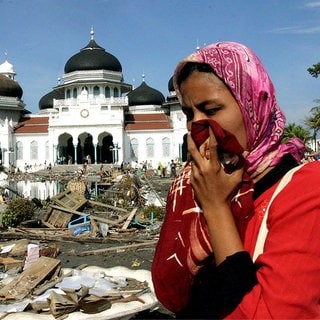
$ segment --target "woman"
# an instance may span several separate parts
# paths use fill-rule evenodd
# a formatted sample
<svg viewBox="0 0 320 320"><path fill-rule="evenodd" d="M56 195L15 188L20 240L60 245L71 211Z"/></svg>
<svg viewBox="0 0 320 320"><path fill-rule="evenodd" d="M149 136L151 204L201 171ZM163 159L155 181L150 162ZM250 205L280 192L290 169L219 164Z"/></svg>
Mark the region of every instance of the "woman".
<svg viewBox="0 0 320 320"><path fill-rule="evenodd" d="M296 137L285 144L281 142L286 119L276 101L273 84L257 56L248 48L238 43L224 42L210 45L195 53L178 64L174 76L174 84L183 111L187 117L189 162L171 186L167 201L167 212L153 262L152 273L155 290L159 300L179 318L228 318L232 319L247 318L253 319L282 318L320 318L320 312L320 198L320 162L315 162L300 166L305 150L303 143ZM280 181L287 183L279 194L274 193ZM264 229L263 216L267 221Z"/></svg>

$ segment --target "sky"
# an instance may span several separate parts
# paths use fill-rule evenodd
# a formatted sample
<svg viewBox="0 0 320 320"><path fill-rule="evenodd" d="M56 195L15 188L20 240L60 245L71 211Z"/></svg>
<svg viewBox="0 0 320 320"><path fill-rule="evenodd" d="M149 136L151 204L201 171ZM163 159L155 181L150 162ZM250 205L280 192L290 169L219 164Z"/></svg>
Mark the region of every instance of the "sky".
<svg viewBox="0 0 320 320"><path fill-rule="evenodd" d="M17 74L15 78L23 89L23 100L27 109L33 113L39 112L39 100L56 86L64 73L64 67L69 58L78 52L89 43L91 26L94 28L94 40L108 52L117 57L122 66L124 81L138 87L142 82L143 73L147 85L160 91L166 97L168 93L168 83L178 62L196 50L197 46L201 47L214 42L226 40L240 42L248 46L259 56L269 73L276 89L278 102L286 115L288 123L303 124L303 120L310 115L310 109L318 104L316 99L320 99L320 78L314 78L308 73L307 69L320 61L320 1L313 0L146 0L0 0L0 65L6 60L13 65Z"/></svg>

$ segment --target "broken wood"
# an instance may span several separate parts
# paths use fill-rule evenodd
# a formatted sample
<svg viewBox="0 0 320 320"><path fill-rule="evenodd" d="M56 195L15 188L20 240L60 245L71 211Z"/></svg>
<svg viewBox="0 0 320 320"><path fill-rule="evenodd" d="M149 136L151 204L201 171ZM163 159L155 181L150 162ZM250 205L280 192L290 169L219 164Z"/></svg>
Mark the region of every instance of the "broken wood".
<svg viewBox="0 0 320 320"><path fill-rule="evenodd" d="M79 195L78 193L68 190L67 191L60 193L52 198L53 201L63 207L73 210L77 210L84 206L87 202L87 200L83 195Z"/></svg>
<svg viewBox="0 0 320 320"><path fill-rule="evenodd" d="M19 260L9 257L0 257L0 265L4 265L4 270L7 271L14 268L22 268L24 264L24 260Z"/></svg>
<svg viewBox="0 0 320 320"><path fill-rule="evenodd" d="M33 295L38 296L45 292L47 290L53 287L58 283L61 282L64 277L67 277L72 275L72 271L67 272L69 273L63 274L63 273L61 269L59 270L57 270L55 275L49 280L45 282L40 286L37 287L32 293ZM89 265L85 264L83 264L74 269L79 270L81 270L87 267Z"/></svg>
<svg viewBox="0 0 320 320"><path fill-rule="evenodd" d="M147 241L149 242L130 244L132 245L118 246L107 248L90 251L85 251L77 255L79 255L79 256L98 255L103 255L108 253L117 252L121 252L125 251L134 250L138 248L148 247L150 246L154 246L156 245L158 241Z"/></svg>
<svg viewBox="0 0 320 320"><path fill-rule="evenodd" d="M131 212L124 224L121 229L124 230L126 230L131 222L135 215L136 214L137 208L134 208Z"/></svg>
<svg viewBox="0 0 320 320"><path fill-rule="evenodd" d="M153 192L154 194L157 198L163 207L167 206L166 205L166 203L160 196L156 191L149 180L146 176L147 175L144 175L144 179L145 179L148 185Z"/></svg>
<svg viewBox="0 0 320 320"><path fill-rule="evenodd" d="M17 276L9 283L0 289L0 300L13 300L11 299L21 300L27 296L35 287L41 283L55 272L56 268L60 267L61 261L53 258L41 257L27 269Z"/></svg>
<svg viewBox="0 0 320 320"><path fill-rule="evenodd" d="M57 209L62 211L81 216L87 216L88 214L89 213L85 213L69 209L60 207L59 206L51 205L52 208ZM100 217L93 215L90 214L90 217L95 220L112 225L118 225L119 221L116 221Z"/></svg>

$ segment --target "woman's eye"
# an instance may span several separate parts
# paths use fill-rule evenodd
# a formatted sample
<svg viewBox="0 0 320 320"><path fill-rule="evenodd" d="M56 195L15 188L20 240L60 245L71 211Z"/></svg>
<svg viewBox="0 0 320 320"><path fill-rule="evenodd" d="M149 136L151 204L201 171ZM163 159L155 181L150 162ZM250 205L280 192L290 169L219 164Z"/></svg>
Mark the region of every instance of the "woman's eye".
<svg viewBox="0 0 320 320"><path fill-rule="evenodd" d="M212 109L208 109L204 110L204 112L207 116L211 116L216 114L221 108L210 108Z"/></svg>

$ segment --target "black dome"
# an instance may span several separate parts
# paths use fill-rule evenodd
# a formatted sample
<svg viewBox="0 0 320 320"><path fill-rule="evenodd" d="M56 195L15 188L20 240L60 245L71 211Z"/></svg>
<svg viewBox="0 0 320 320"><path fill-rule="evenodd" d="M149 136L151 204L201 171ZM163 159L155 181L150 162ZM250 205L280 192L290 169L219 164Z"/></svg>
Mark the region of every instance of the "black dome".
<svg viewBox="0 0 320 320"><path fill-rule="evenodd" d="M64 99L64 95L62 91L53 90L42 97L39 102L39 109L41 110L46 109L53 108L53 99Z"/></svg>
<svg viewBox="0 0 320 320"><path fill-rule="evenodd" d="M128 97L128 102L129 106L140 105L161 105L165 102L165 98L161 92L148 86L145 82L142 82L142 84L127 95Z"/></svg>
<svg viewBox="0 0 320 320"><path fill-rule="evenodd" d="M21 99L23 94L23 91L19 84L15 81L4 75L0 74L0 96L15 97Z"/></svg>
<svg viewBox="0 0 320 320"><path fill-rule="evenodd" d="M116 57L109 53L105 51L105 49L101 47L96 43L94 39L91 39L87 46L80 50L80 52L72 56L67 62L64 69L64 73L69 73L74 71L87 70L98 70L102 69L111 71L122 72L122 67L119 61Z"/></svg>
<svg viewBox="0 0 320 320"><path fill-rule="evenodd" d="M173 76L172 76L169 81L168 84L168 91L170 92L175 91L173 83Z"/></svg>

